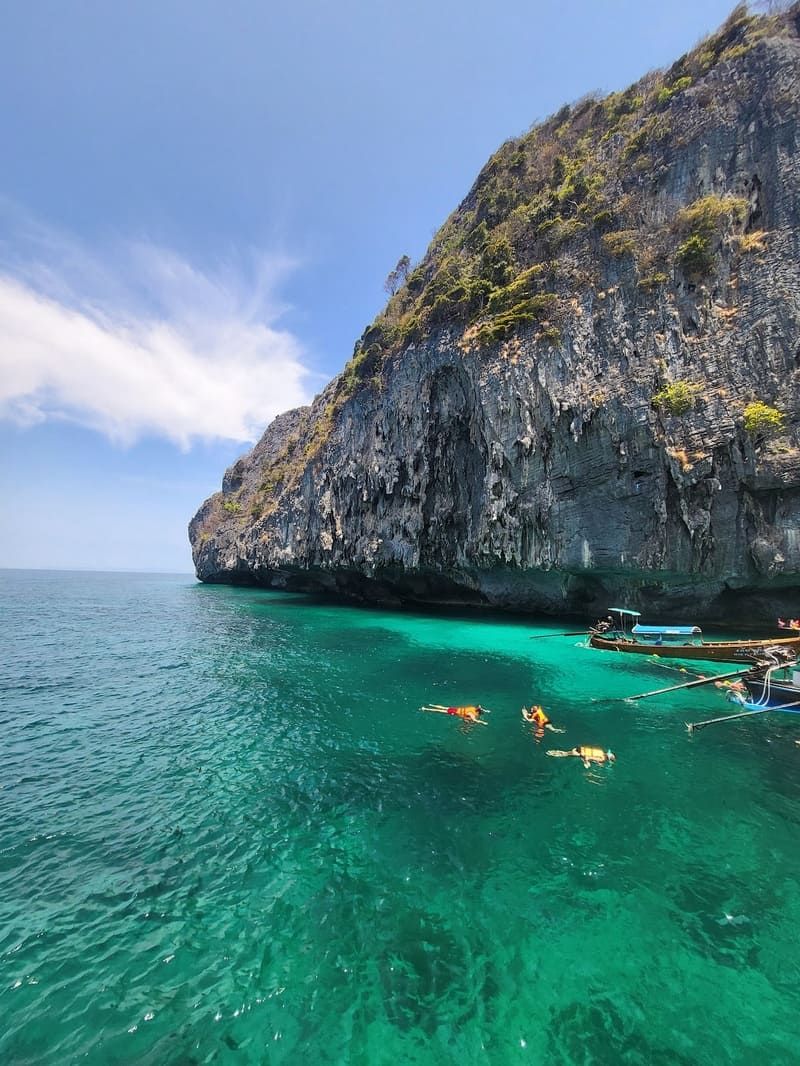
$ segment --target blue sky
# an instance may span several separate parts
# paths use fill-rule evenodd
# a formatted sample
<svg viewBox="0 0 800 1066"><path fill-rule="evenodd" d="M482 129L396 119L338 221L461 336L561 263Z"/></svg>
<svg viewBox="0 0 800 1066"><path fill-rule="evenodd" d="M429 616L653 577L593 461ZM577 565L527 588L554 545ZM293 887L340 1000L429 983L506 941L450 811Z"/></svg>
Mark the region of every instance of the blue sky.
<svg viewBox="0 0 800 1066"><path fill-rule="evenodd" d="M277 412L310 398L347 361L356 338L384 303L383 280L402 253L416 261L498 144L590 90L612 91L673 60L726 18L728 2L675 0L670 5L572 0L483 4L447 0L274 2L183 0L110 4L103 0L4 5L0 45L0 418L0 566L191 570L185 524L205 496L219 487L223 471Z"/></svg>

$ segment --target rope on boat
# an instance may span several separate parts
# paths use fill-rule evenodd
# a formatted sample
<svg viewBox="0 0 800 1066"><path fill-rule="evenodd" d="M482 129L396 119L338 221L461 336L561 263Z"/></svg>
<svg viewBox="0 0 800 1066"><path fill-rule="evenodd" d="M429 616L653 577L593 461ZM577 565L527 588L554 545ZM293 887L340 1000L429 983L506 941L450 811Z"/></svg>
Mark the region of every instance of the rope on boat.
<svg viewBox="0 0 800 1066"><path fill-rule="evenodd" d="M655 666L665 669L674 673L683 673L696 678L701 678L705 676L700 674L695 670L691 670L684 666L679 667L666 662L656 653L648 657L646 661Z"/></svg>

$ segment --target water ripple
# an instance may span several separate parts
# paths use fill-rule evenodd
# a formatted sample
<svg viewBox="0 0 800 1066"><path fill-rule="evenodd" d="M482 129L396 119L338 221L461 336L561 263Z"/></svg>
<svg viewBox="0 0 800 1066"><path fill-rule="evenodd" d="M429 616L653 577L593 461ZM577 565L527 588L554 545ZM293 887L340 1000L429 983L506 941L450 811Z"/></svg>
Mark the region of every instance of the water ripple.
<svg viewBox="0 0 800 1066"><path fill-rule="evenodd" d="M788 724L764 721L688 740L680 723L707 695L675 698L653 707L589 702L598 691L621 695L651 686L655 664L618 664L581 648L545 641L531 645L520 622L360 611L278 594L198 586L185 579L129 575L0 575L0 592L11 635L1 669L3 742L0 773L0 1061L16 1063L279 1063L626 1062L718 1064L756 1047L765 1062L792 1062L800 975L792 944L800 915L796 751ZM617 766L584 771L577 760L553 760L519 720L519 705L537 696L565 729L564 744L599 743L618 751ZM425 701L476 699L494 708L489 727L470 730L415 709Z"/></svg>

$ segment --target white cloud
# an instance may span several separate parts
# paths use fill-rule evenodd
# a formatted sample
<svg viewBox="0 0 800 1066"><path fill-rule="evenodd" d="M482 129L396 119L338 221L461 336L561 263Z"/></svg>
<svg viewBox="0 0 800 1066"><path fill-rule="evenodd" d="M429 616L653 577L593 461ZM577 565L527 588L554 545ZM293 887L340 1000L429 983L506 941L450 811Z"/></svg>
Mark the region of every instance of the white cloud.
<svg viewBox="0 0 800 1066"><path fill-rule="evenodd" d="M175 255L148 244L134 245L115 255L116 269L111 269L62 237L39 230L35 239L36 255L21 256L17 245L13 261L6 243L0 266L0 416L26 425L52 418L77 422L124 444L149 435L164 437L186 448L197 438L254 441L275 414L308 401L306 354L296 337L277 323L285 308L276 299L277 288L294 265L283 257L262 258L248 279L228 265L211 276Z"/></svg>

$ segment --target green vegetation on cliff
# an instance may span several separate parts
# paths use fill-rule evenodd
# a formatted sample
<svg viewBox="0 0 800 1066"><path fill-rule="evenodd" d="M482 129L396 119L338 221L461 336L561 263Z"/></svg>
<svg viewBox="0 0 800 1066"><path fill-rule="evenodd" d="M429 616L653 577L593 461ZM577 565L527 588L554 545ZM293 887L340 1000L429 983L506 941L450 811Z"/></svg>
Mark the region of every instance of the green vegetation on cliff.
<svg viewBox="0 0 800 1066"><path fill-rule="evenodd" d="M672 261L690 279L703 278L715 269L715 242L744 229L748 202L732 189L708 195L667 219L647 218L646 196L658 182L668 146L703 132L703 111L713 120L715 67L741 58L764 37L783 32L779 16L753 16L740 4L721 28L665 71L651 73L625 91L600 99L590 95L568 106L521 137L507 142L490 158L465 200L437 233L422 262L409 273L376 320L364 333L345 372L343 396L374 376L383 359L443 328L465 335L468 343L494 344L523 327L535 326L541 340L551 344L568 311L565 297L586 282L600 289L614 283L619 270L633 270L643 292L668 282Z"/></svg>
<svg viewBox="0 0 800 1066"><path fill-rule="evenodd" d="M726 187L724 177L714 176L711 190L688 203L663 194L677 153L703 143L713 134L720 108L730 100L720 98L721 83L741 85L743 107L747 99L746 77L737 81L736 67L764 39L788 33L785 15L754 16L739 4L721 28L664 71L650 72L629 89L600 98L592 94L561 110L520 137L505 142L483 168L468 195L435 235L422 261L413 268L404 255L386 280L388 304L361 336L346 367L314 405L302 445L290 444L264 466L260 496L251 506L251 515L268 514L284 490L295 485L326 443L346 402L362 389L381 389L386 362L439 334L460 350L495 350L522 334L545 352L564 344L576 316L593 314L597 304L620 287L635 293L641 310L654 307L670 287L675 298L701 285L713 286L723 250L742 254L763 252L766 240L750 187ZM654 383L653 404L666 415L683 415L693 406L697 391L690 382L669 383L662 373Z"/></svg>
<svg viewBox="0 0 800 1066"><path fill-rule="evenodd" d="M688 413L694 406L703 388L702 384L696 382L682 381L677 381L666 386L653 396L653 404L669 415L678 416Z"/></svg>
<svg viewBox="0 0 800 1066"><path fill-rule="evenodd" d="M785 421L783 414L775 408L760 401L753 401L745 407L743 414L744 418L744 425L747 432L758 437L765 437L778 432L782 429Z"/></svg>
<svg viewBox="0 0 800 1066"><path fill-rule="evenodd" d="M800 261L797 254L800 129L800 0L786 12L755 19L738 9L721 30L671 67L605 99L586 98L498 150L416 267L401 257L387 279L388 304L357 343L352 360L309 406L279 415L252 450L226 470L221 491L201 505L190 531L198 574L203 580L247 582L357 596L584 611L623 595L667 607L685 602L686 588L718 616L726 611L730 589L748 589L757 612L779 589L796 597L800 578Z"/></svg>

